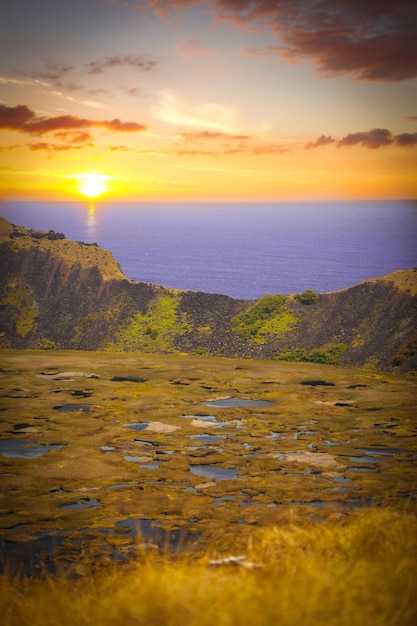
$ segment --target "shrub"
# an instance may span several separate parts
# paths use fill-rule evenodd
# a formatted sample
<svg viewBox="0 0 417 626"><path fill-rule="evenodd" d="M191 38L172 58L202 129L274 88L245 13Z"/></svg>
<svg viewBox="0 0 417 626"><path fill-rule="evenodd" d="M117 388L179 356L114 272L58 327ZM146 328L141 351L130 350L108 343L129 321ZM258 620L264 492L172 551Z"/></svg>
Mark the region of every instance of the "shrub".
<svg viewBox="0 0 417 626"><path fill-rule="evenodd" d="M245 311L231 319L232 330L245 339L251 339L259 343L263 343L268 336L279 335L289 331L297 324L297 319L293 312L285 307L286 300L286 296L282 295L266 295L258 300Z"/></svg>
<svg viewBox="0 0 417 626"><path fill-rule="evenodd" d="M297 300L301 303L305 305L310 305L316 303L319 299L320 298L319 294L309 289L300 294L295 294L295 299Z"/></svg>
<svg viewBox="0 0 417 626"><path fill-rule="evenodd" d="M347 345L342 343L338 344L331 344L331 343L319 348L314 349L309 352L304 348L298 348L292 351L286 351L279 354L276 358L279 360L292 362L295 361L308 362L331 365L338 364L340 355L347 349Z"/></svg>

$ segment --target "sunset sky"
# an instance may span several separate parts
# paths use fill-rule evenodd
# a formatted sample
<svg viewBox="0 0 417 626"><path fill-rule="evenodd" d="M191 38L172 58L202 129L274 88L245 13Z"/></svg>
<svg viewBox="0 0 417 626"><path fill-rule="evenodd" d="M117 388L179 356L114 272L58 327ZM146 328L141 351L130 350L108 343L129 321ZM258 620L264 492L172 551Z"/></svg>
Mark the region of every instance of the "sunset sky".
<svg viewBox="0 0 417 626"><path fill-rule="evenodd" d="M405 198L417 198L417 2L409 0L0 0L0 198L72 200L85 195L121 200L189 201Z"/></svg>

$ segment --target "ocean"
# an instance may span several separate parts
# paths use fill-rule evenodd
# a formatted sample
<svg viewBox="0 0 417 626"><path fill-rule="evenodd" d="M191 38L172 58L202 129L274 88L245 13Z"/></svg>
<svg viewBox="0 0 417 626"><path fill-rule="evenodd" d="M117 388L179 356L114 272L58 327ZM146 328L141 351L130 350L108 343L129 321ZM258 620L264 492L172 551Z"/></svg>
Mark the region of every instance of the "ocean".
<svg viewBox="0 0 417 626"><path fill-rule="evenodd" d="M401 201L226 203L164 204L160 203L74 202L70 203L1 201L0 214L13 223L29 228L62 232L70 239L96 244L111 251L128 278L172 288L221 294L241 299L255 299L267 294L286 294L304 292L307 288L322 293L350 287L368 278L376 278L400 269L407 269L417 266L417 202Z"/></svg>

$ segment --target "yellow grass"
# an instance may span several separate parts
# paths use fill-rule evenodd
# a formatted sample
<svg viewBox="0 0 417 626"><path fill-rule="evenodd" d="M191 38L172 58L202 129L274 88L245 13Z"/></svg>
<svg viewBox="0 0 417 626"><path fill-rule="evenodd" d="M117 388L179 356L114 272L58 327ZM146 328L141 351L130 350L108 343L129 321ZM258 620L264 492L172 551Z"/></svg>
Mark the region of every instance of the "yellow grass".
<svg viewBox="0 0 417 626"><path fill-rule="evenodd" d="M1 576L0 613L4 626L117 626L325 626L408 626L417 623L417 521L412 512L381 509L360 511L330 520L259 529L248 532L245 546L224 545L214 553L213 548L203 556L138 556L137 564L117 568L111 567L72 579L67 576L41 579L14 579L6 575ZM230 556L246 556L244 563L253 569L231 564L213 566L209 561Z"/></svg>

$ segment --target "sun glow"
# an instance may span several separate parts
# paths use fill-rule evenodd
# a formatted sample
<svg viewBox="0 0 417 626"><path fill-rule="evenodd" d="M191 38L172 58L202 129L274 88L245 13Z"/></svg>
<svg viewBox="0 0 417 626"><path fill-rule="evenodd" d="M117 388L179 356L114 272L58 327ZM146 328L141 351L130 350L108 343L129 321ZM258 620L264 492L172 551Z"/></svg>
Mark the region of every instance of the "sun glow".
<svg viewBox="0 0 417 626"><path fill-rule="evenodd" d="M97 198L108 190L108 183L109 177L105 174L98 172L86 172L81 174L77 177L79 184L79 192L83 195L89 198Z"/></svg>

